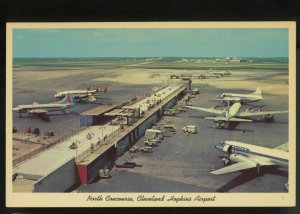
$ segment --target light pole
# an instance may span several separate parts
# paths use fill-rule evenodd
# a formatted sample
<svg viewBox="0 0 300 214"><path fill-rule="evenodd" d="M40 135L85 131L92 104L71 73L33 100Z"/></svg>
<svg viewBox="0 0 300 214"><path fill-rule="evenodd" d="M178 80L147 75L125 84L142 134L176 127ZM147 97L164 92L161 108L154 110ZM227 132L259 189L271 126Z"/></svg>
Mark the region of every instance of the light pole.
<svg viewBox="0 0 300 214"><path fill-rule="evenodd" d="M75 162L77 162L77 149L78 147L76 143L76 151Z"/></svg>
<svg viewBox="0 0 300 214"><path fill-rule="evenodd" d="M75 119L73 117L73 129L74 133L73 131L72 135L75 134Z"/></svg>
<svg viewBox="0 0 300 214"><path fill-rule="evenodd" d="M75 162L77 162L77 155L78 143L76 140L75 143L74 141L70 147L71 149L75 149Z"/></svg>

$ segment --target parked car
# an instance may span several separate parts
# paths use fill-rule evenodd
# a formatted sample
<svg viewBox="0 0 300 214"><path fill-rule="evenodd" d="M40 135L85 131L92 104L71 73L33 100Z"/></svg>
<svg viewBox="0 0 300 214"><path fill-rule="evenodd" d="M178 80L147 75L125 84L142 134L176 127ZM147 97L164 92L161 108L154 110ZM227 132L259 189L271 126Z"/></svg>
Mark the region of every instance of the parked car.
<svg viewBox="0 0 300 214"><path fill-rule="evenodd" d="M39 135L40 133L40 132L39 128L34 128L32 132L34 134Z"/></svg>
<svg viewBox="0 0 300 214"><path fill-rule="evenodd" d="M189 133L196 134L197 132L197 126L192 125L188 125L184 127L183 126L182 130L187 133Z"/></svg>
<svg viewBox="0 0 300 214"><path fill-rule="evenodd" d="M139 148L135 146L133 146L129 151L129 152L134 153L139 151Z"/></svg>
<svg viewBox="0 0 300 214"><path fill-rule="evenodd" d="M176 129L174 125L164 125L164 127L165 131L176 132Z"/></svg>
<svg viewBox="0 0 300 214"><path fill-rule="evenodd" d="M141 147L140 151L141 149L141 152L148 153L152 153L153 151L153 147L145 146L146 147Z"/></svg>
<svg viewBox="0 0 300 214"><path fill-rule="evenodd" d="M145 146L149 146L153 147L154 146L158 146L158 145L157 141L145 140L144 143Z"/></svg>

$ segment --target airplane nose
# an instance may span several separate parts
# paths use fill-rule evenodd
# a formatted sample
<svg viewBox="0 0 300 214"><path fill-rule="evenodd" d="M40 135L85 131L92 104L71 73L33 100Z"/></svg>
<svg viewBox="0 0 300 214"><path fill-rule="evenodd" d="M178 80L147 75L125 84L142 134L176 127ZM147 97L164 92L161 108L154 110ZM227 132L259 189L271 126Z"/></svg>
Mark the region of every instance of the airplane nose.
<svg viewBox="0 0 300 214"><path fill-rule="evenodd" d="M17 107L12 109L14 111L19 111L21 109Z"/></svg>
<svg viewBox="0 0 300 214"><path fill-rule="evenodd" d="M224 142L221 142L215 145L216 150L217 149L222 151L224 146Z"/></svg>

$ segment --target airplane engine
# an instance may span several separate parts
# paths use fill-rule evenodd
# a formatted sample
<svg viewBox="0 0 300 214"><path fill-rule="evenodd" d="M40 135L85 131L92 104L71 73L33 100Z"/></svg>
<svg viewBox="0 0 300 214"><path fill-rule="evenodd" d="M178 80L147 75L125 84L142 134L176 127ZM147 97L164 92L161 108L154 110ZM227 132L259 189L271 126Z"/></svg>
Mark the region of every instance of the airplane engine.
<svg viewBox="0 0 300 214"><path fill-rule="evenodd" d="M266 123L270 123L274 121L274 115L272 114L268 114L264 115L264 118Z"/></svg>
<svg viewBox="0 0 300 214"><path fill-rule="evenodd" d="M224 152L230 155L232 152L232 145L225 145L223 148L223 152Z"/></svg>
<svg viewBox="0 0 300 214"><path fill-rule="evenodd" d="M26 109L19 109L19 113L25 113L29 110Z"/></svg>
<svg viewBox="0 0 300 214"><path fill-rule="evenodd" d="M80 100L80 96L78 95L74 95L76 96L73 96L74 101L79 102Z"/></svg>

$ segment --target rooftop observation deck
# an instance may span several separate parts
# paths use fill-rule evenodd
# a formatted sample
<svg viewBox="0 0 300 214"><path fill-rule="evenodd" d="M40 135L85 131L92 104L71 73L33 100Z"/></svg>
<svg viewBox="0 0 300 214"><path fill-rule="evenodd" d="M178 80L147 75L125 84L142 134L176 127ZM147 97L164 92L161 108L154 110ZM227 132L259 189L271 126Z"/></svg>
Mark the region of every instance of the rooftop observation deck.
<svg viewBox="0 0 300 214"><path fill-rule="evenodd" d="M50 173L71 159L75 157L76 161L82 164L88 164L108 149L125 136L132 130L138 126L150 116L177 95L185 89L181 86L168 86L154 93L150 96L137 102L132 105L126 106L130 108L140 108L144 113L144 117L140 119L131 126L126 127L123 129L118 125L110 125L110 123L100 126L91 126L87 127L80 132L72 136L60 143L44 151L21 164L15 167L14 171L19 174L33 175L37 177L43 177ZM118 106L113 105L109 107L98 106L100 108L85 112L86 115L93 114L102 114L117 107ZM73 144L72 149L70 146Z"/></svg>

